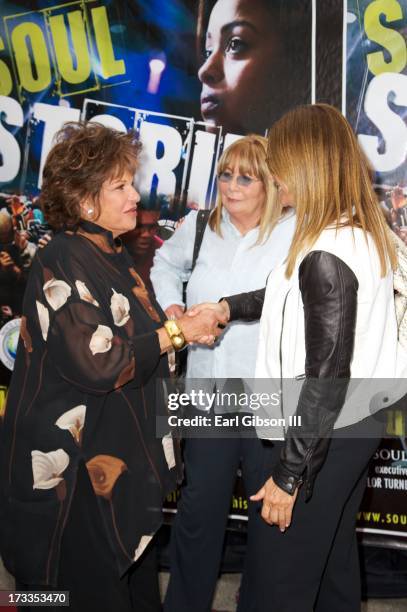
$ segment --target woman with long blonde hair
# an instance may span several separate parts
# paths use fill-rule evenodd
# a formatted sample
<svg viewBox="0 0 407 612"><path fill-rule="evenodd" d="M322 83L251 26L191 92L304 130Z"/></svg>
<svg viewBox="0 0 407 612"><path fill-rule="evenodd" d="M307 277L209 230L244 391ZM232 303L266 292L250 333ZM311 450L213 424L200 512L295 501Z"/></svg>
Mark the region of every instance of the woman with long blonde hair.
<svg viewBox="0 0 407 612"><path fill-rule="evenodd" d="M372 379L387 379L396 377L397 329L393 290L393 270L396 265L395 252L372 187L368 163L349 124L339 111L328 105L319 104L297 108L288 113L271 128L268 137L268 164L279 193L280 204L295 207L297 222L292 244L285 262L270 274L265 290L229 297L213 307L229 315L230 320L262 318L255 377L277 379L282 383L281 410L287 425L281 432L284 441L265 441L257 491L252 491L249 520L251 526L248 547L248 582L251 591L243 591L239 610L291 612L355 612L360 610L360 585L355 530L356 514L364 491L367 466L380 440L383 427L374 413L387 406L385 393L372 399ZM293 383L304 381L293 402ZM294 414L302 419L289 426L288 416ZM264 563L271 554L272 562Z"/></svg>
<svg viewBox="0 0 407 612"><path fill-rule="evenodd" d="M218 164L218 199L205 230L199 255L193 270L192 263L199 211L191 211L172 237L156 252L151 277L158 301L168 316L179 317L184 311L181 281L188 281L186 296L188 306L207 300L217 301L226 294L252 290L264 285L268 275L287 255L295 225L295 217L292 211L281 216L281 207L276 201L276 194L267 165L267 140L262 136L250 135L236 141L223 152ZM220 564L224 536L237 468L242 460L245 484L252 487L253 469L262 446L257 438L245 439L236 431L228 431L233 437L226 438L226 428L214 439L186 438L184 450L186 481L182 488L177 517L172 529L171 576L164 609L170 612L210 612ZM231 380L254 377L259 325L237 322L226 330L220 342L210 347L193 346L188 352L187 379L194 379L194 386L212 395L214 389L224 389L222 382ZM214 410L199 413L212 418ZM238 406L232 405L230 410L237 414Z"/></svg>

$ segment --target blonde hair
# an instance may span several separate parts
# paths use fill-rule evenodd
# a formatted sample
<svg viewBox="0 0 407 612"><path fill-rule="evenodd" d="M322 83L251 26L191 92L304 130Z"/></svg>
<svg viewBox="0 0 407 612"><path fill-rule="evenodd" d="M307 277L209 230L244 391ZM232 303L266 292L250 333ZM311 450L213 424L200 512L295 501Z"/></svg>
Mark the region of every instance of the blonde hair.
<svg viewBox="0 0 407 612"><path fill-rule="evenodd" d="M293 197L296 207L297 224L287 259L286 276L292 276L297 258L314 244L321 233L327 226L361 228L366 236L369 232L378 251L382 277L386 274L389 264L394 269L396 265L396 254L388 234L385 220L372 186L371 171L367 160L359 145L350 125L338 110L328 104L316 104L296 108L289 112L273 125L268 134L268 162L271 174L286 185Z"/></svg>
<svg viewBox="0 0 407 612"><path fill-rule="evenodd" d="M240 174L254 177L262 182L265 192L265 202L261 214L259 225L259 236L256 244L259 244L268 237L281 215L281 206L278 202L277 193L272 180L267 163L267 139L258 135L252 134L237 140L225 150L218 161L217 170L218 174L228 169L233 169L236 165ZM216 206L210 215L209 224L210 228L222 237L221 229L222 211L223 206L220 194L218 191Z"/></svg>

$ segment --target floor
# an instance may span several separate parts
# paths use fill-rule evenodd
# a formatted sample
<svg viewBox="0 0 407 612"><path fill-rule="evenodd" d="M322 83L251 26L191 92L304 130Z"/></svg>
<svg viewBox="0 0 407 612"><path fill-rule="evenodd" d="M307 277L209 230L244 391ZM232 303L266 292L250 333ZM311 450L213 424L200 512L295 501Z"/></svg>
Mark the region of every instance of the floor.
<svg viewBox="0 0 407 612"><path fill-rule="evenodd" d="M233 612L236 608L236 594L239 586L240 578L240 574L223 574L219 582L213 609L224 612ZM407 599L387 600L370 600L362 605L362 612L407 612ZM0 590L5 589L12 589L14 585L12 578L6 571L0 561ZM168 573L162 572L160 576L161 585L164 593L168 580Z"/></svg>
<svg viewBox="0 0 407 612"><path fill-rule="evenodd" d="M236 610L236 595L240 581L240 574L223 574L221 579L218 584L218 588L213 606L215 610L223 612L232 612ZM407 599L387 600L370 600L362 605L361 612L407 612ZM163 572L160 576L163 590L165 590L168 580L168 574Z"/></svg>

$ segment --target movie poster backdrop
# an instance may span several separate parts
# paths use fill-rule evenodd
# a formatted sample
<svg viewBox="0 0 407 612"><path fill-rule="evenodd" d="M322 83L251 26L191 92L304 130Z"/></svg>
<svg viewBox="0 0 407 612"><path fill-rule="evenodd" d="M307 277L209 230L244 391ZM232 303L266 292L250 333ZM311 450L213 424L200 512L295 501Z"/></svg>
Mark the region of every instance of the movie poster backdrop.
<svg viewBox="0 0 407 612"><path fill-rule="evenodd" d="M376 186L390 223L403 240L407 236L405 155L407 139L406 32L407 0L349 0L346 11L342 0L270 0L267 9L261 0L245 0L250 9L249 24L236 24L236 0L82 0L60 3L41 0L3 1L0 8L0 349L0 410L4 403L15 354L25 281L39 241L49 229L37 202L43 165L54 135L65 121L95 120L120 130L135 129L143 144L141 167L135 181L142 198L139 227L129 239L129 248L147 275L153 252L190 208L211 208L216 198L216 161L224 148L239 136L252 132L262 133L290 107L319 100L337 104L350 119L376 171ZM407 535L406 514L401 505L407 465L405 454L405 426L402 412L387 428L397 437L385 443L373 460L359 522L363 529ZM238 520L246 518L247 500L239 482L232 502L231 515ZM175 510L177 492L168 501L168 511Z"/></svg>
<svg viewBox="0 0 407 612"><path fill-rule="evenodd" d="M348 0L346 20L346 73L344 77L343 110L353 126L364 149L375 171L375 185L382 206L391 227L402 240L407 243L407 44L407 0ZM366 490L358 518L358 529L365 535L385 535L389 543L393 538L398 545L407 546L407 511L406 507L407 477L406 408L405 402L398 405L386 418L386 434L392 438L385 438L370 464Z"/></svg>

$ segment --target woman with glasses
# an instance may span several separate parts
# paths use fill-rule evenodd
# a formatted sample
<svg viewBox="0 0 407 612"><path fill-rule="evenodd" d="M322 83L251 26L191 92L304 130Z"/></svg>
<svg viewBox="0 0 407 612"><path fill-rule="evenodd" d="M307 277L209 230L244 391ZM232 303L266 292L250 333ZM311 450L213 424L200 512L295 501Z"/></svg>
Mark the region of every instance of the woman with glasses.
<svg viewBox="0 0 407 612"><path fill-rule="evenodd" d="M182 295L183 282L188 281L186 300L188 306L209 300L218 301L222 296L257 289L263 286L271 270L286 257L291 241L296 219L291 212L281 213L266 162L266 139L255 134L235 141L222 155L218 164L218 202L210 216L195 268L191 271L198 212L191 211L184 222L156 254L151 276L157 298L168 317L180 318L185 310ZM245 484L248 490L252 491L253 465L262 447L256 437L246 440L237 433L233 438L190 438L185 440L184 456L186 476L172 533L171 576L165 606L165 610L177 612L206 612L210 609L220 565L225 528L238 466L242 462ZM258 324L237 322L229 326L219 343L205 348L193 346L188 353L187 379L195 379L194 386L211 393L215 387L224 389L219 379L224 379L229 391L234 380L253 377L259 329Z"/></svg>

